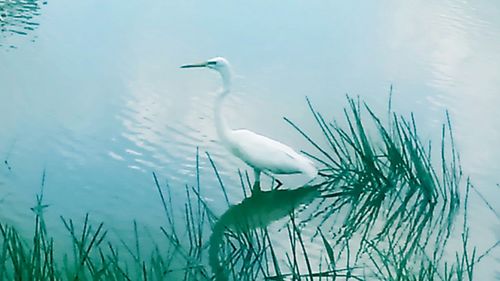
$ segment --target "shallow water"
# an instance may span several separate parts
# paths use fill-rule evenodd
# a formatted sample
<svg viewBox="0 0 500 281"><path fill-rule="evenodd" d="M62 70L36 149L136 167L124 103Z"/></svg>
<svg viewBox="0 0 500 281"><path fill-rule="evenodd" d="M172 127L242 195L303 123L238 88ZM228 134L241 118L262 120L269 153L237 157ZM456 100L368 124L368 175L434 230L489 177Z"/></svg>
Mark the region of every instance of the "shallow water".
<svg viewBox="0 0 500 281"><path fill-rule="evenodd" d="M130 232L132 218L152 228L165 220L154 186L151 171L168 181L178 195L184 194L184 184L196 183L196 146L200 152L200 166L205 199L220 213L226 208L205 152L212 155L228 188L230 202L235 203L243 199L237 171L247 167L218 145L212 119L213 103L219 84L217 76L207 71L181 70L178 66L219 55L228 57L235 70L234 92L225 105L225 115L232 127L245 127L282 141L300 150L314 150L281 117L287 116L305 128L313 136L320 136L304 100L306 95L327 118L342 118L341 108L346 105L345 94L358 95L380 112L386 112L389 86L393 84L393 109L401 113L414 112L423 137L438 140L447 109L450 113L465 175L470 175L477 189L500 211L499 189L500 117L496 107L500 102L500 6L493 1L439 1L404 4L396 0L368 3L298 2L286 5L261 1L230 3L198 1L155 1L48 1L0 1L0 116L1 120L0 145L0 219L26 227L31 221L30 207L34 204L44 169L46 173L45 197L50 224L59 224L58 214L77 219L89 211L96 222L102 220L123 236ZM471 209L473 226L472 239L483 250L500 239L500 223L476 196ZM490 281L500 257L498 251L478 268ZM290 187L304 182L300 176L280 178Z"/></svg>

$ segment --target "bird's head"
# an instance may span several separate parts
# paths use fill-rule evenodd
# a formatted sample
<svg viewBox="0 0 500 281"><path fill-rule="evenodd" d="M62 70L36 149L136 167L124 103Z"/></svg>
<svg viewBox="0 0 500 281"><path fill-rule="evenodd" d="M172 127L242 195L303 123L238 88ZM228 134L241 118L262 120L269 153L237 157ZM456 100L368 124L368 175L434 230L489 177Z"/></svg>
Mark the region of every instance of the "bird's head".
<svg viewBox="0 0 500 281"><path fill-rule="evenodd" d="M229 63L225 58L221 57L215 57L213 58L208 60L204 62L195 64L190 64L182 65L181 68L188 68L203 67L215 70L221 73L229 71L229 67L230 67Z"/></svg>
<svg viewBox="0 0 500 281"><path fill-rule="evenodd" d="M226 94L229 90L231 85L231 71L229 62L225 58L221 57L215 57L204 62L195 64L190 64L182 65L181 68L197 68L201 67L204 68L208 68L217 71L220 75L222 79L223 83L223 89Z"/></svg>

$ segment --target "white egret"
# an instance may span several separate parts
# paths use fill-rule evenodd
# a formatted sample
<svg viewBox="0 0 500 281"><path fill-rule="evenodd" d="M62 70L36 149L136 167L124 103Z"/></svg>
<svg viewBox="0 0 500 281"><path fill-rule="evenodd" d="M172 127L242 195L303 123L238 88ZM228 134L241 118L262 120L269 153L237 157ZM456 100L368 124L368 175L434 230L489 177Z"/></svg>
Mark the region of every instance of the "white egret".
<svg viewBox="0 0 500 281"><path fill-rule="evenodd" d="M223 85L222 91L218 95L215 102L215 124L217 133L224 146L233 154L253 168L255 176L255 180L253 190L260 191L260 179L261 173L282 174L294 174L301 173L306 175L311 179L317 176L318 171L311 160L293 150L291 147L277 141L251 131L244 129L232 130L228 126L221 114L221 108L223 101L231 91L232 73L230 65L228 61L221 57L216 57L202 63L184 65L180 68L190 68L199 67L208 68L217 71L222 79Z"/></svg>

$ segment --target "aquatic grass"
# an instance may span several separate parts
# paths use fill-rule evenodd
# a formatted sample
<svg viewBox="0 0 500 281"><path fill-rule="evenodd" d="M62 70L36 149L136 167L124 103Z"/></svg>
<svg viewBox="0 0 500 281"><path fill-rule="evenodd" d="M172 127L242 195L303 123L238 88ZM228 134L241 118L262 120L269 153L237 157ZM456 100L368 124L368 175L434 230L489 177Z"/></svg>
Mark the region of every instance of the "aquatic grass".
<svg viewBox="0 0 500 281"><path fill-rule="evenodd" d="M33 236L31 240L25 240L16 228L0 223L0 243L1 247L0 258L0 280L163 280L170 278L174 278L178 280L210 280L210 275L198 261L201 257L201 240L199 236L202 231L198 229L201 225L192 218L193 208L192 204L186 204L186 222L191 239L189 245L184 245L178 238L180 234L170 230L174 230L173 224L166 227L161 227L161 231L167 239L167 244L150 241L155 246L151 253L144 255L141 251L139 235L140 231L137 222L133 222L134 241L130 245L122 239L111 239L102 222L96 225L90 223L90 217L88 213L83 220L82 225L78 227L72 219L67 219L61 216L61 222L67 231L72 247L72 254L64 253L62 259L55 259L54 239L49 236L45 227L43 210L48 206L43 203L43 189L45 178L44 172L42 183L41 193L37 196L37 205L32 208L35 222ZM173 223L173 218L168 215L171 214L170 194L168 199L160 194L169 223ZM154 180L157 185L159 181L154 174Z"/></svg>
<svg viewBox="0 0 500 281"><path fill-rule="evenodd" d="M379 280L440 280L444 281L459 280L473 280L474 267L479 261L476 248L469 245L469 229L467 219L468 198L471 184L469 183L466 188L465 200L463 208L463 220L461 240L461 249L457 250L454 255L454 261L443 260L441 255L437 255L435 251L431 257L428 254L425 247L419 246L414 254L410 255L403 250L400 246L390 239L388 239L388 246L383 248L374 244L370 240L365 242L374 251L367 251L368 255L373 265L374 270L371 274Z"/></svg>
<svg viewBox="0 0 500 281"><path fill-rule="evenodd" d="M26 239L13 227L0 223L0 280L284 280L473 280L475 266L496 247L498 242L480 255L470 243L467 214L469 191L473 187L469 180L464 184L466 192L463 206L462 249L456 252L452 260L444 259L447 241L456 227L454 223L460 202L459 190L462 176L458 154L455 150L449 116L442 130L440 170L436 171L431 158L434 154L428 142L425 146L418 136L415 119L411 116L408 120L390 112L390 123L385 125L369 107L358 100L348 98L348 107L345 112L345 127L334 121L327 123L308 101L312 113L327 140L328 147L321 147L300 128L291 122L320 152L314 158L325 165L322 169L323 180L317 184L293 189L264 191L250 195L251 183L247 172L238 171L244 200L231 206L226 190L233 187L226 186L210 154L205 153L229 209L218 215L203 198L204 191L199 174L199 150L196 151L196 184L184 186L184 203L182 211L175 209L178 198L173 198L170 183L152 172L152 192L156 191L165 216L156 229L158 235L152 235L136 221L132 222L133 242L110 235L103 223L92 223L88 214L78 226L73 219L61 217L61 222L67 231L73 252L56 252L54 241L44 224L44 211L48 206L44 201L45 171L42 177L41 190L32 209L34 216L34 231L31 238ZM151 251L145 251L144 244L153 245ZM316 230L316 235L308 235L311 229ZM311 243L320 248L312 250Z"/></svg>
<svg viewBox="0 0 500 281"><path fill-rule="evenodd" d="M301 229L294 216L295 211L301 206L309 204L320 196L319 186L305 186L290 190L274 190L257 192L246 198L238 204L232 206L223 214L219 218L213 227L209 242L209 264L216 280L291 280L313 280L317 278L331 278L352 276L353 279L360 280L358 276L351 274L353 268L335 268L331 267L326 270L321 270L317 263L311 260ZM268 227L279 221L284 222L289 245L287 250L281 243L279 258L274 245L275 241L271 237L276 234L274 229L271 233ZM241 181L244 190L251 187L250 181Z"/></svg>
<svg viewBox="0 0 500 281"><path fill-rule="evenodd" d="M329 223L331 219L339 214L344 215L342 226L337 241L357 235L361 244L360 251L364 249L363 245L364 241L383 241L390 236L396 239L395 243L403 244L410 253L417 244L428 239L438 231L450 230L460 199L458 192L461 176L459 158L455 150L450 121L443 127L441 145L441 169L438 174L433 167L430 142L426 148L420 139L413 114L407 119L392 112L388 113L389 119L385 125L368 105L347 96L348 106L344 111L344 127L335 121L326 122L321 113L315 111L310 101L306 101L329 147L323 149L299 127L288 119L284 119L301 133L318 151L319 155L314 157L326 165L322 172L327 177L322 186L325 194L341 190L342 196L324 199L317 207L317 212L305 221L320 218L319 226ZM335 224L329 224L331 228L339 226ZM448 163L448 156L453 160Z"/></svg>

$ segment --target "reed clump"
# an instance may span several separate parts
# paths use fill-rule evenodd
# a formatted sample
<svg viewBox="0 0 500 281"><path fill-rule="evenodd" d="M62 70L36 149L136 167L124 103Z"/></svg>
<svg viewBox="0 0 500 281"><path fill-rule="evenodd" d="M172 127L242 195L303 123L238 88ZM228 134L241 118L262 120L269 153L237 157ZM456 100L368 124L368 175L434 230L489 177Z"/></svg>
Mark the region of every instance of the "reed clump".
<svg viewBox="0 0 500 281"><path fill-rule="evenodd" d="M308 104L328 146L322 147L300 128L287 119L317 150L317 154L308 154L324 166L322 170L323 179L314 185L285 190L272 190L246 196L252 185L246 174L240 173L241 185L245 197L240 203L230 206L225 186L212 158L207 154L229 209L222 214L216 214L203 197L199 174L199 155L197 150L196 157L197 180L194 186L185 185L185 201L182 217L176 216L174 202L180 201L172 196L169 184L163 183L154 172L152 184L158 193L165 215L165 220L159 227L161 241L149 240L153 250L146 252L143 247L143 232L137 222L133 223L135 241L131 243L111 238L104 224L91 224L88 214L78 227L73 220L61 217L61 222L67 232L73 249L56 249L54 240L45 226L43 197L44 181L34 209L34 230L29 239L22 235L12 226L0 223L0 280L301 280L473 280L475 265L499 244L494 245L486 252L481 254L470 244L467 214L470 180L463 182L458 154L455 149L449 117L444 127L438 151L439 161L434 162L430 144L425 144L419 137L414 117L406 119L389 110L386 124L367 105L348 97L343 126L334 121L328 122ZM461 249L452 249L454 258L450 260L447 243L454 232L461 232ZM460 211L463 215L463 224L460 229L454 222Z"/></svg>

